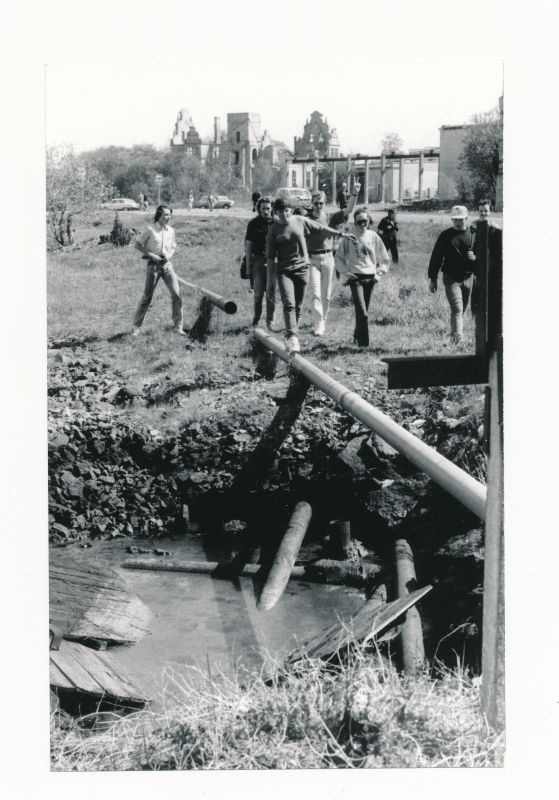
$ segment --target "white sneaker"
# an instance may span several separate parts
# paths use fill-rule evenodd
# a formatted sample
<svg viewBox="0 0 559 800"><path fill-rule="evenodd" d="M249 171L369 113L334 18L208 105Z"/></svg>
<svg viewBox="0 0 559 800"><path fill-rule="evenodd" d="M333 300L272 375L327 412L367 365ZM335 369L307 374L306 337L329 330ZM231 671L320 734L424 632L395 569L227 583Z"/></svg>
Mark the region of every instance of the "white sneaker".
<svg viewBox="0 0 559 800"><path fill-rule="evenodd" d="M292 335L288 338L286 346L289 353L300 353L301 350L299 341L297 335Z"/></svg>
<svg viewBox="0 0 559 800"><path fill-rule="evenodd" d="M175 330L176 334L183 336L187 335L185 333L185 332L182 327L177 327Z"/></svg>
<svg viewBox="0 0 559 800"><path fill-rule="evenodd" d="M136 336L135 337L139 336L141 332L141 328L139 327L134 327L133 329L132 336Z"/></svg>
<svg viewBox="0 0 559 800"><path fill-rule="evenodd" d="M278 329L278 327L275 322L272 321L272 322L266 324L266 329L270 332L276 332Z"/></svg>

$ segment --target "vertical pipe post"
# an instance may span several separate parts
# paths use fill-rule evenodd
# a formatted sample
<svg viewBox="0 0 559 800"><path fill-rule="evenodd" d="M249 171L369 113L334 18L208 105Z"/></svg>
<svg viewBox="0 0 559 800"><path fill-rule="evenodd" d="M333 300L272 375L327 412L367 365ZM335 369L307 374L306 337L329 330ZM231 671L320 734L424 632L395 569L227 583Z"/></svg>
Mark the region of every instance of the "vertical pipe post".
<svg viewBox="0 0 559 800"><path fill-rule="evenodd" d="M422 198L423 186L424 164L424 155L421 151L419 159L419 176L418 195L418 199L421 200Z"/></svg>
<svg viewBox="0 0 559 800"><path fill-rule="evenodd" d="M365 159L365 164L364 187L364 203L367 204L369 203L369 159Z"/></svg>
<svg viewBox="0 0 559 800"><path fill-rule="evenodd" d="M403 199L404 189L404 158L400 158L399 163L399 199L400 203Z"/></svg>
<svg viewBox="0 0 559 800"><path fill-rule="evenodd" d="M347 189L350 193L351 191L351 180L352 160L351 155L347 155Z"/></svg>
<svg viewBox="0 0 559 800"><path fill-rule="evenodd" d="M406 673L412 675L416 673L423 663L425 657L421 621L417 608L414 606L407 611L401 632L401 641L403 668ZM413 554L409 543L404 539L398 539L395 543L395 560L397 580L397 592L399 598L407 596L417 588L417 582Z"/></svg>
<svg viewBox="0 0 559 800"><path fill-rule="evenodd" d="M385 184L386 162L386 157L384 153L381 156L381 173L380 177L381 181L381 202L385 203Z"/></svg>
<svg viewBox="0 0 559 800"><path fill-rule="evenodd" d="M333 162L332 181L332 201L335 205L336 202L337 188L337 162L335 161Z"/></svg>
<svg viewBox="0 0 559 800"><path fill-rule="evenodd" d="M300 501L296 506L291 516L289 524L275 557L267 579L257 604L257 608L264 611L273 608L283 594L288 582L296 559L312 516L312 508L306 501Z"/></svg>
<svg viewBox="0 0 559 800"><path fill-rule="evenodd" d="M489 420L484 421L489 438L489 453L487 477L487 501L485 537L482 654L482 680L481 703L490 725L497 731L503 731L505 723L505 604L504 581L503 436L503 348L502 325L502 243L500 231L492 231L492 245L490 249L487 235L487 288L488 320L487 345L489 364Z"/></svg>
<svg viewBox="0 0 559 800"><path fill-rule="evenodd" d="M318 151L315 151L314 168L314 190L315 192L319 190L319 155Z"/></svg>

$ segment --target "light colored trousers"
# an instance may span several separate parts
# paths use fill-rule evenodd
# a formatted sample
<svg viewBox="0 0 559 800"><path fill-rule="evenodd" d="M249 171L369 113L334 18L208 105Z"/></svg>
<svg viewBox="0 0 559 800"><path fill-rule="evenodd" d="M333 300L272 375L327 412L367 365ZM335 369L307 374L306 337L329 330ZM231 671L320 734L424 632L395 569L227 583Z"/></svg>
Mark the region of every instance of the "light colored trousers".
<svg viewBox="0 0 559 800"><path fill-rule="evenodd" d="M183 327L183 317L182 302L178 280L171 263L167 262L164 267L155 264L155 263L148 260L146 270L146 276L144 292L136 311L133 323L135 327L141 327L146 313L151 303L155 289L160 278L162 278L170 293L172 301L172 316L174 328Z"/></svg>
<svg viewBox="0 0 559 800"><path fill-rule="evenodd" d="M270 270L267 265L267 260L265 256L252 256L252 268L254 299L254 310L253 325L256 325L260 319L262 314L263 300L265 294L266 298L266 323L271 325L274 321L275 309L276 283L276 267L275 262Z"/></svg>
<svg viewBox="0 0 559 800"><path fill-rule="evenodd" d="M318 254L310 254L310 285L312 296L312 315L313 329L316 332L321 324L326 322L332 293L334 269L334 257L332 252Z"/></svg>

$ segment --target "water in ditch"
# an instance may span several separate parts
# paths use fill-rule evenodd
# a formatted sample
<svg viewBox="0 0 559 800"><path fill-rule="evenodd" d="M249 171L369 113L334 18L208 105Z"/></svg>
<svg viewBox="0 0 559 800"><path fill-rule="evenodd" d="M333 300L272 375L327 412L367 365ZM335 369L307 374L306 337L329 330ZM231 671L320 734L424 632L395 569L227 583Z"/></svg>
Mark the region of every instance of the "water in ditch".
<svg viewBox="0 0 559 800"><path fill-rule="evenodd" d="M357 589L291 580L282 598L273 609L263 612L256 608L257 588L252 578L218 579L208 575L158 571L123 570L121 563L134 557L126 553L126 546L139 542L96 542L86 556L116 569L126 580L130 589L146 604L152 613L148 633L133 646L111 648L110 653L152 701L151 707L157 709L175 695L184 702L184 682L205 682L210 675L213 680L246 676L248 671L267 671L274 661L288 654L298 643L316 634L339 619L348 619L364 601L364 593ZM172 560L209 560L210 556L198 537L185 537L180 540L158 540L147 545L170 551Z"/></svg>

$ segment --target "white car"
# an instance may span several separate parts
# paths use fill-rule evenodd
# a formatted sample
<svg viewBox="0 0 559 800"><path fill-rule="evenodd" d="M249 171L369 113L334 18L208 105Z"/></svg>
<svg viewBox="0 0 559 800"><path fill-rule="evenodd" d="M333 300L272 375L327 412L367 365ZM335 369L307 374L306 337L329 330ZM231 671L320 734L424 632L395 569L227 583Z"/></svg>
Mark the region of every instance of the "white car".
<svg viewBox="0 0 559 800"><path fill-rule="evenodd" d="M290 208L302 207L308 210L308 209L312 208L312 197L311 193L308 189L302 188L280 187L275 192L272 199L284 199Z"/></svg>
<svg viewBox="0 0 559 800"><path fill-rule="evenodd" d="M140 205L136 202L129 198L113 198L112 200L102 203L100 207L103 209L116 211L135 210L140 210Z"/></svg>

